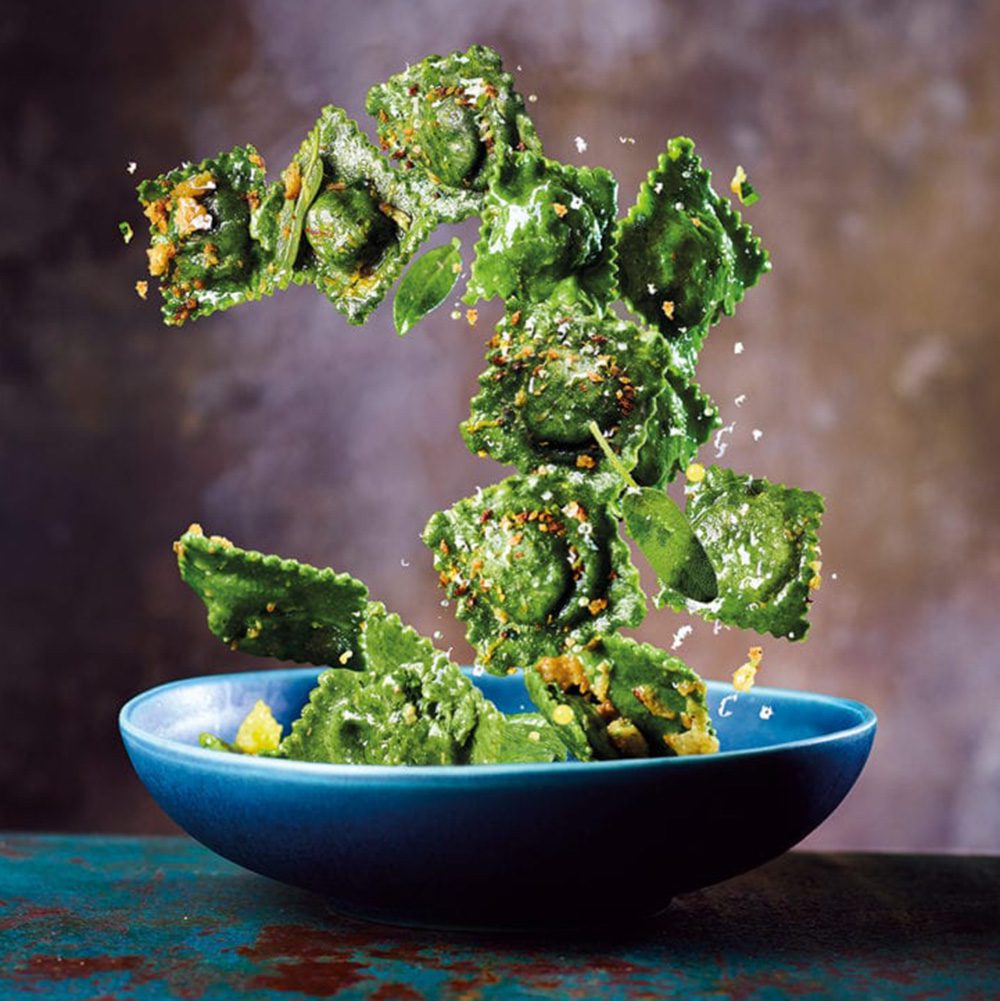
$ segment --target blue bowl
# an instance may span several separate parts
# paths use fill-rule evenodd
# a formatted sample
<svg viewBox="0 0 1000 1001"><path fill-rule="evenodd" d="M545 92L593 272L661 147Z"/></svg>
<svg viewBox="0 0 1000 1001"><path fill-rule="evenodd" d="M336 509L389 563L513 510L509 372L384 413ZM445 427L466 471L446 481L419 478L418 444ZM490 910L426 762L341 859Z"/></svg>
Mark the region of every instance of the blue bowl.
<svg viewBox="0 0 1000 1001"><path fill-rule="evenodd" d="M322 894L342 913L382 922L453 928L519 928L578 924L620 926L662 912L674 895L722 881L778 856L816 828L842 801L864 766L873 741L877 717L861 703L823 695L758 687L720 706L732 687L710 682L708 699L723 750L716 755L603 762L450 767L399 767L320 764L231 755L200 749L197 736L205 730L230 738L256 699L265 699L285 726L298 715L319 672L306 667L194 678L157 687L133 698L120 712L120 730L134 767L152 795L174 821L213 851L257 873ZM521 676L473 679L506 712L531 708Z"/></svg>

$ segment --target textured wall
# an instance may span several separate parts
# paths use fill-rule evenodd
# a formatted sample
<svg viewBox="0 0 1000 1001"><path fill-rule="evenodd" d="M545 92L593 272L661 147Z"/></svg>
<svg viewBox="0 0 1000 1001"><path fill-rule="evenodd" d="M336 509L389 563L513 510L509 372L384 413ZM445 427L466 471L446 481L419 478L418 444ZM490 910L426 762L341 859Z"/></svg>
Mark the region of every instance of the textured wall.
<svg viewBox="0 0 1000 1001"><path fill-rule="evenodd" d="M763 197L747 214L772 251L775 271L709 339L700 377L734 426L723 462L826 493L825 579L806 646L766 640L761 682L828 691L869 701L882 717L874 756L856 791L812 841L821 846L1000 849L999 472L992 437L1000 415L996 233L1000 200L1000 7L995 3L573 2L218 3L176 19L150 4L88 5L35 25L29 7L5 13L0 35L3 219L0 235L0 556L1 689L5 753L0 756L0 826L147 831L170 829L132 776L114 728L118 705L144 686L185 675L253 666L209 637L198 603L177 580L169 541L193 519L244 544L351 571L424 632L440 629L461 658L467 649L440 596L418 535L428 515L504 472L467 454L458 435L497 306L483 308L476 332L440 311L400 342L384 309L363 329L351 328L310 288L173 331L131 291L144 266L140 240L123 247L115 223L138 217L124 163L138 160L139 177L252 140L275 168L285 162L323 103L336 102L362 118L365 87L428 53L484 42L498 46L526 94L550 155L614 169L626 205L669 134L692 134L723 188L735 163L745 164ZM706 676L728 678L755 637L698 623L681 651ZM654 610L637 635L667 645L685 618Z"/></svg>

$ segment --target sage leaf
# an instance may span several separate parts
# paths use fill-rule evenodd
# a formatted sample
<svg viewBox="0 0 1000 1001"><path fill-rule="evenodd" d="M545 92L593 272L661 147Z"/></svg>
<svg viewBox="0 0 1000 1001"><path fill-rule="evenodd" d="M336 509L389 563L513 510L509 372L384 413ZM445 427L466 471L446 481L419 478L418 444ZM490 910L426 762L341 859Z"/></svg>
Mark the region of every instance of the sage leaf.
<svg viewBox="0 0 1000 1001"><path fill-rule="evenodd" d="M297 259L306 213L317 194L323 179L323 163L320 153L320 137L318 126L307 137L282 176L287 193L289 182L299 185L293 199L286 193L278 218L277 237L277 246L274 257L274 273L280 284L289 281Z"/></svg>
<svg viewBox="0 0 1000 1001"><path fill-rule="evenodd" d="M718 585L714 568L684 513L668 494L655 488L641 488L637 491L627 490L622 499L622 506L627 532L636 543L661 581L672 589L697 602L709 603L718 597Z"/></svg>
<svg viewBox="0 0 1000 1001"><path fill-rule="evenodd" d="M396 329L400 336L404 336L417 322L444 302L453 288L462 270L462 260L460 254L460 241L456 236L449 244L429 250L414 262L403 277L396 292L393 309L393 316Z"/></svg>
<svg viewBox="0 0 1000 1001"><path fill-rule="evenodd" d="M614 468L626 485L621 504L627 532L637 545L661 581L672 589L695 601L706 603L718 598L718 584L713 566L685 514L666 492L652 487L639 487L599 430L596 422L592 421L587 426Z"/></svg>

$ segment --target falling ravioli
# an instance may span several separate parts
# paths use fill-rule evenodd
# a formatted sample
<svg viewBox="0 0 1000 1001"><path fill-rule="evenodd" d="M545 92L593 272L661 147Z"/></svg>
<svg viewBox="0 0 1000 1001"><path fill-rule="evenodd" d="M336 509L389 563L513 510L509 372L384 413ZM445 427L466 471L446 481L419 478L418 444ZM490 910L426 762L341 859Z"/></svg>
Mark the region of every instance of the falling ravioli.
<svg viewBox="0 0 1000 1001"><path fill-rule="evenodd" d="M509 303L527 304L545 301L574 302L582 299L600 306L615 299L614 222L617 211L617 182L611 173L601 168L571 167L530 152L518 153L503 162L487 193L482 213L482 223L466 299L502 297Z"/></svg>
<svg viewBox="0 0 1000 1001"><path fill-rule="evenodd" d="M175 326L273 291L265 273L269 254L250 237L251 210L265 195L264 162L253 146L244 146L195 164L187 164L138 185L137 192L149 225L150 245L147 251L149 275L159 279L164 321Z"/></svg>
<svg viewBox="0 0 1000 1001"><path fill-rule="evenodd" d="M668 587L655 596L657 605L696 612L704 618L793 640L803 639L808 629L808 605L820 581L821 554L818 532L823 509L822 498L814 492L798 490L711 465L688 489L686 513L716 572L720 597L706 604L696 602Z"/></svg>
<svg viewBox="0 0 1000 1001"><path fill-rule="evenodd" d="M369 599L365 586L349 576L247 551L193 528L176 544L181 573L206 604L210 629L233 649L327 667L300 720L284 738L265 706L255 706L231 744L206 736L206 746L315 760L393 764L549 761L568 751L581 758L700 753L717 749L698 677L673 656L617 634L643 619L646 600L619 529L620 520L662 581L657 603L791 639L805 636L809 598L819 585L821 497L697 462L697 452L721 423L718 410L695 380L699 352L710 327L733 309L769 266L768 255L728 199L716 194L689 138L671 139L625 218L617 220L617 180L601 167L573 167L545 157L520 95L495 51L476 45L466 51L429 57L370 89L366 105L378 131L378 149L340 107L327 106L284 170L269 182L255 148L248 145L141 183L138 192L150 226L149 269L160 281L166 321L175 325L297 284L317 287L352 324L365 322L439 223L482 216L466 294L468 326L476 327L478 298L502 298L505 314L487 345L487 366L461 432L471 451L517 467L516 474L432 516L424 532L438 575L482 666L497 674L522 669L541 713L503 716L446 656ZM399 285L392 311L400 334L450 297L463 268L456 241L420 256ZM664 488L686 468L689 496L682 512ZM757 195L740 167L730 188L743 205ZM635 316L627 321L615 310L619 296Z"/></svg>
<svg viewBox="0 0 1000 1001"><path fill-rule="evenodd" d="M512 152L530 149L540 152L540 142L510 75L504 71L497 52L478 44L445 57L430 56L369 90L365 109L375 117L381 147L402 170L411 173L435 213L444 221L456 222L480 212L485 193L504 159Z"/></svg>
<svg viewBox="0 0 1000 1001"><path fill-rule="evenodd" d="M467 638L476 651L477 662L495 674L534 664L541 656L553 656L596 635L639 624L646 610L637 572L606 505L581 473L548 472L526 476L512 476L431 517L423 538L434 554L434 564L448 598L455 601L457 617L467 623Z"/></svg>
<svg viewBox="0 0 1000 1001"><path fill-rule="evenodd" d="M664 390L668 354L660 336L614 316L582 309L540 305L507 313L487 346L488 369L479 377L480 391L471 402L471 415L460 429L471 451L514 465L524 474L551 463L590 473L596 486L601 477L617 491L617 477L608 477L608 463L586 427L594 419L625 467L632 468L637 461L660 395Z"/></svg>
<svg viewBox="0 0 1000 1001"><path fill-rule="evenodd" d="M728 201L718 196L710 186L710 174L701 164L690 138L671 138L654 171L642 183L636 202L618 228L618 277L623 298L632 309L672 340L684 375L693 375L695 362L708 328L724 314L730 316L746 292L769 267L768 255Z"/></svg>
<svg viewBox="0 0 1000 1001"><path fill-rule="evenodd" d="M348 575L236 547L223 536L206 536L199 525L192 525L174 545L182 579L198 594L208 610L208 626L212 633L233 649L261 656L320 665L359 655L359 628L367 609L368 595L366 586Z"/></svg>

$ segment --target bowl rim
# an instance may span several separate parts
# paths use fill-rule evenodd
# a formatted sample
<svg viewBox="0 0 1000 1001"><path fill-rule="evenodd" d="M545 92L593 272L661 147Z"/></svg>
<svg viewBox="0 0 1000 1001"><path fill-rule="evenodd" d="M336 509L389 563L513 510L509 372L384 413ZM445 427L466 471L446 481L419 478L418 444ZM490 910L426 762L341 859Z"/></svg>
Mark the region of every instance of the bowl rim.
<svg viewBox="0 0 1000 1001"><path fill-rule="evenodd" d="M118 716L120 732L129 750L131 741L159 754L187 759L191 765L209 766L213 769L237 770L245 776L256 768L273 778L277 771L291 779L380 779L406 784L431 781L435 784L476 782L477 777L523 777L558 774L568 776L599 769L601 773L666 768L712 767L713 762L724 762L786 753L864 737L877 728L878 716L869 706L857 700L801 690L756 686L748 693L816 706L826 705L854 714L858 720L852 725L814 736L757 747L718 751L713 754L590 761L456 765L382 765L322 763L222 753L153 733L137 724L134 717L143 706L173 690L208 683L230 682L270 675L299 679L320 673L327 668L307 666L199 675L165 682L136 694L123 705ZM734 690L730 683L708 680L709 691Z"/></svg>

